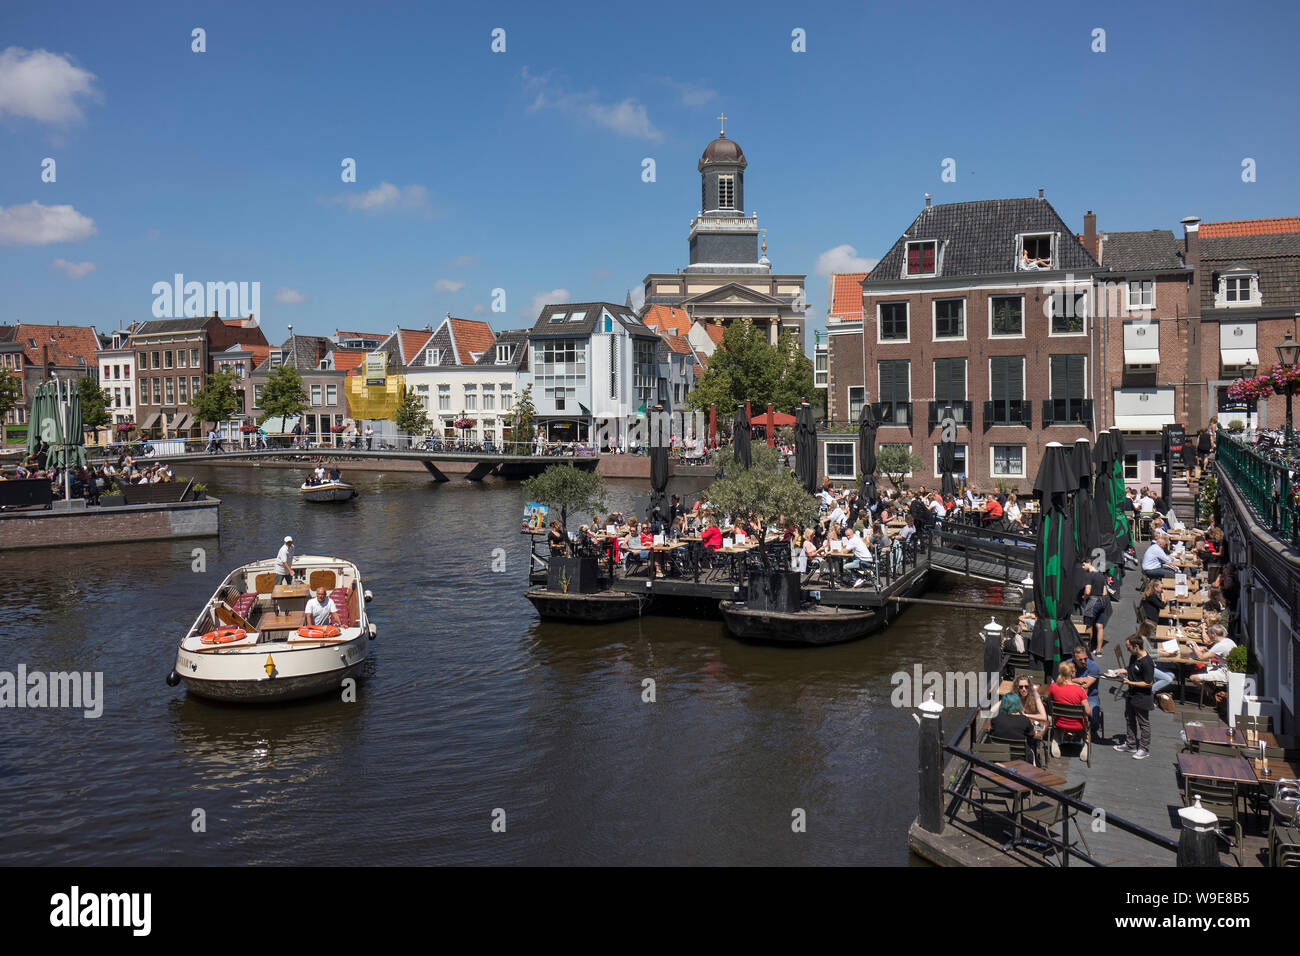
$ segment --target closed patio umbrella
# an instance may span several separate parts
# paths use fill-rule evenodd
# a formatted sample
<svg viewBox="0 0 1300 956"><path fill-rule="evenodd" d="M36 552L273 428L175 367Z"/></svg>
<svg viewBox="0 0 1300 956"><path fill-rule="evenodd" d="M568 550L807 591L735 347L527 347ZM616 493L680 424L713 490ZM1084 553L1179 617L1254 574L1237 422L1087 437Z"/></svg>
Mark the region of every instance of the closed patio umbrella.
<svg viewBox="0 0 1300 956"><path fill-rule="evenodd" d="M945 497L956 494L955 472L955 442L945 441L939 444L939 466L941 478L941 492Z"/></svg>
<svg viewBox="0 0 1300 956"><path fill-rule="evenodd" d="M651 486L650 515L652 519L657 508L661 519L666 519L665 494L669 476L668 453L669 436L663 433L664 429L652 427L650 433L650 472ZM658 423L663 420L662 406L656 406L653 422Z"/></svg>
<svg viewBox="0 0 1300 956"><path fill-rule="evenodd" d="M1119 516L1119 520L1116 525L1117 545L1119 552L1119 561L1122 567L1123 556L1132 546L1132 540L1128 524L1123 514L1122 507L1126 494L1126 486L1124 476L1124 461L1126 454L1126 446L1123 434L1118 428L1111 428L1109 432L1114 450L1114 456L1111 467L1111 501Z"/></svg>
<svg viewBox="0 0 1300 956"><path fill-rule="evenodd" d="M1120 548L1118 534L1127 532L1127 524L1122 509L1122 502L1113 501L1113 476L1114 444L1110 431L1104 431L1099 434L1092 453L1092 457L1096 472L1092 505L1097 532L1097 546L1107 554L1107 570L1114 577L1118 577L1118 569L1122 568L1123 549Z"/></svg>
<svg viewBox="0 0 1300 956"><path fill-rule="evenodd" d="M859 457L861 473L860 495L867 500L874 498L876 489L875 474L877 468L876 456L877 433L879 425L872 404L864 402L861 412L859 427Z"/></svg>
<svg viewBox="0 0 1300 956"><path fill-rule="evenodd" d="M743 404L738 404L733 425L733 433L732 437L735 459L740 466L748 470L752 465L752 458L750 424L749 419Z"/></svg>
<svg viewBox="0 0 1300 956"><path fill-rule="evenodd" d="M796 473L803 487L810 493L816 492L817 482L817 440L812 408L806 401L800 405L795 418L795 465Z"/></svg>
<svg viewBox="0 0 1300 956"><path fill-rule="evenodd" d="M1051 442L1047 446L1033 487L1040 504L1041 518L1035 552L1033 587L1036 619L1029 645L1031 654L1046 665L1049 661L1054 665L1069 655L1078 638L1069 618L1078 592L1079 574L1074 535L1073 497L1078 487L1078 480L1072 464L1072 454L1059 443Z"/></svg>
<svg viewBox="0 0 1300 956"><path fill-rule="evenodd" d="M1090 442L1085 438L1076 439L1073 452L1072 464L1078 477L1078 482L1074 509L1076 546L1081 560L1086 556L1091 556L1094 550L1100 547L1100 534L1093 499L1094 490L1092 452Z"/></svg>

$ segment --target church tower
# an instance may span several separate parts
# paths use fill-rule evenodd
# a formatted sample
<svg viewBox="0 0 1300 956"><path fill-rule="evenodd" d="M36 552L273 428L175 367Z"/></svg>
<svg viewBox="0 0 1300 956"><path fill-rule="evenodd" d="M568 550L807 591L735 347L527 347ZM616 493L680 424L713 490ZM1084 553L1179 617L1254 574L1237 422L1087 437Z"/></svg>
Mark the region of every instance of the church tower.
<svg viewBox="0 0 1300 956"><path fill-rule="evenodd" d="M706 147L698 163L701 180L701 212L691 224L688 272L731 271L739 271L768 271L759 267L758 239L759 233L756 216L746 217L744 211L744 172L748 164L740 146L726 137L724 124L719 137ZM725 122L725 113L718 120Z"/></svg>

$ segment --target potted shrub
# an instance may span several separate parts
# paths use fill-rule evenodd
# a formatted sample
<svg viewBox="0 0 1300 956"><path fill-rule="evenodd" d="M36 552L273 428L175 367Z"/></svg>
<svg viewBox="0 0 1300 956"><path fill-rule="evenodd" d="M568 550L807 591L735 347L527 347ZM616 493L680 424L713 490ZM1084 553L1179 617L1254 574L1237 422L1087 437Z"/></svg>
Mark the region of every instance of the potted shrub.
<svg viewBox="0 0 1300 956"><path fill-rule="evenodd" d="M194 495L193 500L199 501L206 500L207 485L203 483L196 483L192 488Z"/></svg>
<svg viewBox="0 0 1300 956"><path fill-rule="evenodd" d="M1244 431L1245 426L1244 422L1240 420L1234 419L1228 423L1227 428L1230 432L1237 433Z"/></svg>
<svg viewBox="0 0 1300 956"><path fill-rule="evenodd" d="M1237 715L1243 713L1243 697L1255 693L1258 662L1252 651L1243 644L1232 649L1227 656L1226 662L1228 674L1228 721L1233 724Z"/></svg>
<svg viewBox="0 0 1300 956"><path fill-rule="evenodd" d="M120 506L124 504L124 500L120 488L114 485L99 494L100 507L115 506Z"/></svg>

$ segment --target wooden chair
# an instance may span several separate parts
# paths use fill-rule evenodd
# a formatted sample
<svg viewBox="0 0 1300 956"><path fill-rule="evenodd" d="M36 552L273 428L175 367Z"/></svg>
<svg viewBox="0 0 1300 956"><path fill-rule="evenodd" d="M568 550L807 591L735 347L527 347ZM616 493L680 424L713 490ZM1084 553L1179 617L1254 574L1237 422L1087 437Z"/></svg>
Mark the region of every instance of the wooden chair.
<svg viewBox="0 0 1300 956"><path fill-rule="evenodd" d="M1010 748L1010 759L1022 759L1037 766L1038 762L1035 758L1036 742L1023 737L1001 737L994 734L990 731L986 742L994 744L1001 744Z"/></svg>
<svg viewBox="0 0 1300 956"><path fill-rule="evenodd" d="M266 572L256 575L254 583L254 588L258 594L271 594L275 585L275 574L270 572Z"/></svg>
<svg viewBox="0 0 1300 956"><path fill-rule="evenodd" d="M1235 717L1235 728L1239 731L1245 733L1273 733L1272 717L1268 715L1250 715L1242 714Z"/></svg>
<svg viewBox="0 0 1300 956"><path fill-rule="evenodd" d="M1205 755L1222 756L1232 757L1241 755L1244 751L1232 745L1204 741L1196 742L1194 752Z"/></svg>
<svg viewBox="0 0 1300 956"><path fill-rule="evenodd" d="M1235 785L1214 782L1193 778L1185 778L1185 805L1192 805L1196 797L1200 797L1201 806L1216 815L1219 833L1228 841L1231 853L1240 867L1240 860L1237 851L1242 841L1242 830L1237 811L1237 793ZM1225 828L1231 833L1231 837L1222 832Z"/></svg>
<svg viewBox="0 0 1300 956"><path fill-rule="evenodd" d="M1083 833L1084 828L1078 825L1077 820L1078 810L1052 798L1048 797L1023 810L1021 814L1022 822L1034 825L1048 836L1049 840L1054 840L1056 836L1055 829L1056 825L1066 820L1074 823L1073 831L1090 857L1091 852ZM1074 799L1082 801L1086 784L1081 783L1073 787L1067 787L1061 792ZM1055 843L1050 843L1046 855L1055 855L1058 851Z"/></svg>
<svg viewBox="0 0 1300 956"><path fill-rule="evenodd" d="M1008 815L1012 812L1015 794L1004 786L999 785L977 774L971 773L971 787L972 799L978 799L980 812L990 800L1000 801ZM972 745L971 752L978 757L993 762L1005 762L1011 760L1011 748L1007 743L979 742Z"/></svg>
<svg viewBox="0 0 1300 956"><path fill-rule="evenodd" d="M332 591L336 586L336 575L334 571L329 569L319 569L311 572L309 578L309 589L314 592L319 587L325 587L327 591Z"/></svg>
<svg viewBox="0 0 1300 956"><path fill-rule="evenodd" d="M1075 738L1081 745L1081 756L1089 767L1091 766L1091 748L1089 744L1090 729L1088 716L1082 704L1072 705L1055 701L1052 713L1052 726L1049 733L1058 743L1064 742L1066 738ZM1062 718L1082 721L1082 730L1067 730L1059 727L1059 721Z"/></svg>

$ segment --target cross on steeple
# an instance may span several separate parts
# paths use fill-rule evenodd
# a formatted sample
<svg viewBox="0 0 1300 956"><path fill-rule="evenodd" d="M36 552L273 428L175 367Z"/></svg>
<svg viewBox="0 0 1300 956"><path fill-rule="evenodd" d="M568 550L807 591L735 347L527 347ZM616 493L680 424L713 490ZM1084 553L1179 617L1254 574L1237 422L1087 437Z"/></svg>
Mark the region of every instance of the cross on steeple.
<svg viewBox="0 0 1300 956"><path fill-rule="evenodd" d="M721 125L720 137L725 137L725 121L726 117L724 112L717 118Z"/></svg>

